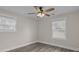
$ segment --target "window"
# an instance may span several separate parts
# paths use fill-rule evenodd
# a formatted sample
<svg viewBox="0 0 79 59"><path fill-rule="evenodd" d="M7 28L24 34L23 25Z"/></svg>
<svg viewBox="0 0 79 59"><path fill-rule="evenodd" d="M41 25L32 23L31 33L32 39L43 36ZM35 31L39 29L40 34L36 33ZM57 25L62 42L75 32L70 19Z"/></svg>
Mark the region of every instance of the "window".
<svg viewBox="0 0 79 59"><path fill-rule="evenodd" d="M65 39L66 38L65 33L66 25L65 27L66 22L63 18L63 20L62 19L54 21L53 20L52 27L53 31L52 29L53 33L53 38L60 39Z"/></svg>
<svg viewBox="0 0 79 59"><path fill-rule="evenodd" d="M16 29L15 28L16 23L15 19L11 18L12 17L0 16L0 32L15 32Z"/></svg>

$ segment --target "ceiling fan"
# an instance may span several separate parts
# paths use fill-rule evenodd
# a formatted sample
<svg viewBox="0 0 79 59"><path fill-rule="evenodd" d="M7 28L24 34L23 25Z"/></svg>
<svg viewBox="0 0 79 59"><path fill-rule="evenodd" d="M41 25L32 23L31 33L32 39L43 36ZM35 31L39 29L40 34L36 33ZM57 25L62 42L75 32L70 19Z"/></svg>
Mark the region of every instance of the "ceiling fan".
<svg viewBox="0 0 79 59"><path fill-rule="evenodd" d="M47 13L56 9L54 8L50 8L46 10L44 10L44 8L40 6L34 6L34 8L36 12L37 13L27 13L30 14L37 14L38 17L50 16L52 16ZM52 15L54 15L53 13Z"/></svg>

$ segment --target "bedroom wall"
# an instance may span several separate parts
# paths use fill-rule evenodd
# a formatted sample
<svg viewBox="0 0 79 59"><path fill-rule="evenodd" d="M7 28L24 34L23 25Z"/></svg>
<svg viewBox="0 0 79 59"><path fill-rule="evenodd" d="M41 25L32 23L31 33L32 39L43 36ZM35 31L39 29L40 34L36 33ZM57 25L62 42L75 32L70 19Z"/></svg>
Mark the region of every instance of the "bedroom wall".
<svg viewBox="0 0 79 59"><path fill-rule="evenodd" d="M16 28L16 32L0 32L0 51L6 51L11 49L21 47L19 46L24 46L31 43L35 42L39 42L48 44L56 46L58 46L70 49L79 51L79 25L78 27L79 23L79 12L77 12L66 14L60 15L53 18L54 17L49 18L49 20L45 18L40 20L41 19L37 20L26 17L23 16L15 13L9 12L4 10L0 10L0 15L6 15L16 17L16 23L17 21ZM67 17L66 22L67 22L66 27L67 34L66 35L66 40L56 39L52 38L52 32L53 34L52 29L52 22L55 21L55 18L65 18L63 17Z"/></svg>
<svg viewBox="0 0 79 59"><path fill-rule="evenodd" d="M73 13L64 14L54 17L55 18L52 17L51 19L47 20L48 19L40 20L39 23L39 42L40 42L52 45L66 48L74 50L79 51L79 12L75 12ZM59 39L56 39L52 38L52 32L53 34L52 27L52 22L57 20L54 19L58 18L67 18L66 21L66 39L65 40L61 39L63 40Z"/></svg>
<svg viewBox="0 0 79 59"><path fill-rule="evenodd" d="M21 46L26 45L31 43L36 42L37 38L37 28L36 21L32 19L30 19L21 15L14 13L9 12L4 10L0 10L0 15L4 15L11 16L16 18L16 32L0 32L0 51L6 51L11 49L20 47Z"/></svg>

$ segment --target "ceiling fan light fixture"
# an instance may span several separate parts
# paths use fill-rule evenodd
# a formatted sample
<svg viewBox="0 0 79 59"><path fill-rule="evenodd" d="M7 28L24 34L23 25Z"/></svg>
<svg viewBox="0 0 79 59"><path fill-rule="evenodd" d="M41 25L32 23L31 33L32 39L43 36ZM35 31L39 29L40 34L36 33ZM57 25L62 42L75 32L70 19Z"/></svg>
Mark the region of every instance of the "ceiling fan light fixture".
<svg viewBox="0 0 79 59"><path fill-rule="evenodd" d="M41 18L45 16L46 15L42 13L38 13L37 16L41 17Z"/></svg>

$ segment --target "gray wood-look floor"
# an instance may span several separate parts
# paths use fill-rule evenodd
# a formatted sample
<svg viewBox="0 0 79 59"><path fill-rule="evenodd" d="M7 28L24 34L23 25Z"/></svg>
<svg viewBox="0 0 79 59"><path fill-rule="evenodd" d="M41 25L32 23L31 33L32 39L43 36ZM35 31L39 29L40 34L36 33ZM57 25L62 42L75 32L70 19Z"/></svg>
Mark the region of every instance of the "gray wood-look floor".
<svg viewBox="0 0 79 59"><path fill-rule="evenodd" d="M41 43L35 43L33 44L19 48L9 51L7 52L76 52L72 50L70 50L63 48L58 47L45 44Z"/></svg>

